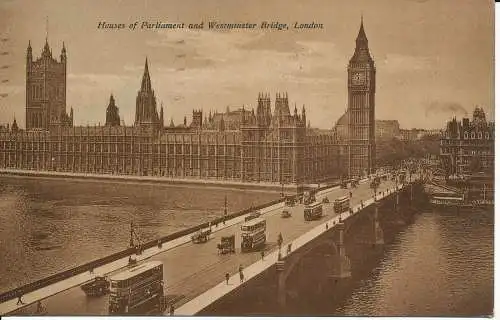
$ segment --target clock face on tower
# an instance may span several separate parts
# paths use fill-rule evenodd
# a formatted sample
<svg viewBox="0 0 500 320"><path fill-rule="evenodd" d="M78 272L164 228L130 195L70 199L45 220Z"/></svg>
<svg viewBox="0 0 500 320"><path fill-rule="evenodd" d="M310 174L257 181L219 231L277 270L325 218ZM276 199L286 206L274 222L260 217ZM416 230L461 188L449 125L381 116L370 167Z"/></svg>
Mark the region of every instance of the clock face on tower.
<svg viewBox="0 0 500 320"><path fill-rule="evenodd" d="M354 72L352 76L352 82L355 86L356 85L364 84L365 80L365 74L360 72Z"/></svg>

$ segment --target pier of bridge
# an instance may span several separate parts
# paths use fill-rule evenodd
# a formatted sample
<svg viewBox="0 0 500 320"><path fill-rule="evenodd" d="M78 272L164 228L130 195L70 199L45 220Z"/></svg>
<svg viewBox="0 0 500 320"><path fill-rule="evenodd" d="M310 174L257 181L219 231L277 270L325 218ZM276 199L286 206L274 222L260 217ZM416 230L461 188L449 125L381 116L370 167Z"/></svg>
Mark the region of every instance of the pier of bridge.
<svg viewBox="0 0 500 320"><path fill-rule="evenodd" d="M237 235L236 247L239 248L239 228L245 216L238 216L213 228L212 239L205 244L193 244L190 240L191 233L164 242L162 248L152 247L146 250L139 256L139 260L157 260L164 263L165 292L175 305L177 314L182 315L207 314L224 314L222 305L226 305L235 299L248 303L244 298L237 298L246 291L251 292L260 279L265 279L264 288L266 295L259 295L257 300L261 303L268 299L261 298L272 293L275 302L284 308L289 304L290 290L290 280L297 272L308 268L308 263L319 257L328 257L323 264L323 272L312 272L316 275L327 274L330 279L340 280L349 278L351 267L345 242L354 232L352 227L362 223L357 222L368 220L361 217L372 217L373 245L380 246L383 242L383 232L379 222L379 206L397 206L412 199L414 182L404 185L389 181L383 181L374 201L373 191L365 179L357 188L352 189L352 212L345 212L339 215L333 212L333 199L346 195L350 191L334 187L320 191L317 196L318 201L327 196L330 200L330 204L324 204L324 216L318 221L303 221L303 204L291 208L292 217L284 220L280 214L284 206L282 201L261 210L267 222L267 242L265 258L261 259L260 252L234 254L222 256L217 254L216 245L220 237L233 234ZM23 292L23 300L27 305L17 305L15 296L0 303L0 314L30 314L35 302L42 301L49 315L107 315L107 297L88 298L78 286L94 277L86 269L81 272L30 292ZM128 260L127 255L93 269L96 274L110 275L126 267ZM245 282L240 283L237 270L240 265L244 265ZM276 240L280 232L285 239L281 254ZM279 273L276 267L279 255L283 258ZM228 285L224 278L226 273L232 274ZM270 288L267 281L269 277L276 280Z"/></svg>

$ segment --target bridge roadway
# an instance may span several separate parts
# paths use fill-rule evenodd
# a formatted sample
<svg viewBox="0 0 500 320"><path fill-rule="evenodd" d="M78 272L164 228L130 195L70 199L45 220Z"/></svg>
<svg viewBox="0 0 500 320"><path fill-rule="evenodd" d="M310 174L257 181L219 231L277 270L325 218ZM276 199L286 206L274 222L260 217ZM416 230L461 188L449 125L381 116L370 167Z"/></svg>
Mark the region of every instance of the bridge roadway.
<svg viewBox="0 0 500 320"><path fill-rule="evenodd" d="M164 275L166 287L166 295L175 300L176 308L181 306L224 281L224 276L227 272L232 275L237 274L239 265L246 267L255 263L261 259L260 252L248 253L240 253L240 234L239 229L244 217L240 217L225 226L219 225L213 232L209 241L203 244L194 244L187 241L186 237L163 244L163 251L153 248L148 252L143 253L142 258L164 262ZM41 299L49 315L108 315L108 296L87 298L78 285L94 276L87 273L62 281L51 288L47 287L25 295L22 300L30 305L26 307L16 304L17 298L0 304L0 314L29 314L33 312L34 302ZM299 204L291 208L292 218L281 218L283 203L276 205L267 212L263 210L267 225L267 241L266 252L270 252L273 248L277 248L278 233L282 233L285 243L292 241L316 227L332 219L336 215L333 211L333 200L347 194L348 190L335 187L317 193L317 201L326 196L330 199L330 204L324 204L324 215L321 220L305 222L303 216L303 210L304 206ZM219 255L216 248L221 236L225 236L235 234L237 254ZM353 189L352 205L357 205L362 201L372 198L373 192L370 188L368 181L363 181L357 188ZM106 269L117 270L119 266L114 267L104 266L102 270L96 269L95 274L112 274L117 272L106 272ZM395 187L395 182L385 181L379 187L380 191ZM266 264L276 260L275 253L264 258ZM121 262L122 268L125 262Z"/></svg>

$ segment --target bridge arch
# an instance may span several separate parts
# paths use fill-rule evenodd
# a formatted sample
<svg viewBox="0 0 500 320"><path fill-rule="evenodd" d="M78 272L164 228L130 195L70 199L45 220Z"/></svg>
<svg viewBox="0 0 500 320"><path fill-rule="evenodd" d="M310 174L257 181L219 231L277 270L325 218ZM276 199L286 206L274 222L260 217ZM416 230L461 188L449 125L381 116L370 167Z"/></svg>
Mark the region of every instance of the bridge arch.
<svg viewBox="0 0 500 320"><path fill-rule="evenodd" d="M340 223L331 227L330 231L322 235L317 239L306 244L306 246L286 257L284 265L282 270L278 271L278 298L279 304L283 310L286 310L288 292L287 288L290 284L289 281L290 276L303 262L308 263L311 261L319 261L315 266L314 273L310 274L314 280L317 277L324 278L345 278L350 277L350 262L345 253L343 242L344 223ZM315 286L321 290L325 281L313 281L305 283L308 285ZM306 259L316 252L316 256L311 258L320 260L308 260Z"/></svg>

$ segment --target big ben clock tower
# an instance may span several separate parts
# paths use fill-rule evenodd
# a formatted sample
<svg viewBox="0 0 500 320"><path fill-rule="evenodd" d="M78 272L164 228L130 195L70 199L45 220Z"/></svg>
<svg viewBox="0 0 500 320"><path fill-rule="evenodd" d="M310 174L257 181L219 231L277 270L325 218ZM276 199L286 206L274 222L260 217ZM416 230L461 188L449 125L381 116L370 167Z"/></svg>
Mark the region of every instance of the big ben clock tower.
<svg viewBox="0 0 500 320"><path fill-rule="evenodd" d="M357 38L355 51L348 65L348 129L349 149L348 153L349 173L350 176L361 176L365 174L369 174L374 171L375 159L375 80L376 70L374 62L369 53L368 42L363 25L363 20L361 20L361 24Z"/></svg>

